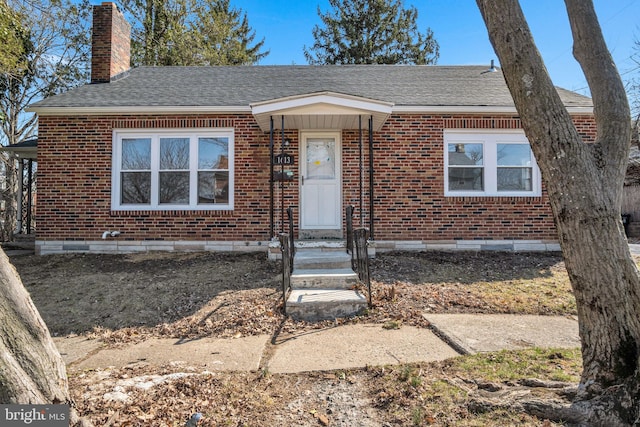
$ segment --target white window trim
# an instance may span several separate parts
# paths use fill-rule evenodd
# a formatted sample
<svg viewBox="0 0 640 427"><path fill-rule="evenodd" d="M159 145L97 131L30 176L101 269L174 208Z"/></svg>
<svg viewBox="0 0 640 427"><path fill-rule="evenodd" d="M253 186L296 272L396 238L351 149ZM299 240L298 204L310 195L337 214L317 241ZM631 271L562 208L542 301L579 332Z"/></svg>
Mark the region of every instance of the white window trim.
<svg viewBox="0 0 640 427"><path fill-rule="evenodd" d="M497 167L496 145L508 143L523 144L530 144L522 130L484 130L480 129L466 130L455 130L445 129L443 153L444 159L444 196L455 197L538 197L542 194L541 174L532 152L532 191L497 191ZM449 191L449 164L448 145L457 143L483 143L484 191Z"/></svg>
<svg viewBox="0 0 640 427"><path fill-rule="evenodd" d="M164 211L168 210L191 211L206 211L233 210L234 206L234 128L198 129L178 129L114 129L112 135L112 165L111 210L118 211ZM229 167L229 204L197 204L198 147L197 140L202 137L227 137L229 141L228 163ZM190 204L159 204L158 199L159 173L159 147L159 140L166 137L190 138L190 193ZM144 138L151 138L152 144L151 160L152 164L151 181L151 203L142 205L138 204L120 204L122 152L121 140L127 138Z"/></svg>

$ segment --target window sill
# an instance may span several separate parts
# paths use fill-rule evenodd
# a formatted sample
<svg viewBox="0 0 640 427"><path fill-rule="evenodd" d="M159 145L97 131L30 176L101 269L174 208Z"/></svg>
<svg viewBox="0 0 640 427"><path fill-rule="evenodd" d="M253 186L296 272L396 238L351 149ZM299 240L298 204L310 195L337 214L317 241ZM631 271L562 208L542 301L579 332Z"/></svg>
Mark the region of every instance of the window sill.
<svg viewBox="0 0 640 427"><path fill-rule="evenodd" d="M217 210L177 210L173 209L165 210L155 210L150 209L146 210L110 210L110 216L115 217L211 217L230 216L234 213L233 209Z"/></svg>

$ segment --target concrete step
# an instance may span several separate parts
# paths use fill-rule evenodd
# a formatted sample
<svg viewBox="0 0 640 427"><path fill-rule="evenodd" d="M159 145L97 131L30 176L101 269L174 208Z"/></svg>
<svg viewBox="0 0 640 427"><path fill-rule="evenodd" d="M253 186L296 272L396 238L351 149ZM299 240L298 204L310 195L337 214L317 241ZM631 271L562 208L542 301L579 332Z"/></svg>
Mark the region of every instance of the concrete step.
<svg viewBox="0 0 640 427"><path fill-rule="evenodd" d="M344 268L340 269L295 269L291 276L291 287L295 289L307 289L311 288L328 289L352 289L358 282L358 275L350 268Z"/></svg>
<svg viewBox="0 0 640 427"><path fill-rule="evenodd" d="M308 270L313 269L351 269L351 255L341 251L324 251L316 249L300 249L296 251L294 259L294 269Z"/></svg>
<svg viewBox="0 0 640 427"><path fill-rule="evenodd" d="M367 308L367 299L363 294L356 290L334 289L298 289L291 292L286 304L287 314L297 320L315 321L354 316Z"/></svg>

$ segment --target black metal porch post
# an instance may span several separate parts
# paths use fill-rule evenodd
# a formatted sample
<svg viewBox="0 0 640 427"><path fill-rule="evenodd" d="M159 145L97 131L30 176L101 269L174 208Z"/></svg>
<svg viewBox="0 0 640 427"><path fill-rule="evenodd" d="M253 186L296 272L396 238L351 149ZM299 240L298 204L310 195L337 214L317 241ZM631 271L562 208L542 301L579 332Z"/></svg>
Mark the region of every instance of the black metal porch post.
<svg viewBox="0 0 640 427"><path fill-rule="evenodd" d="M28 163L28 176L27 183L28 181L27 194L27 201L26 224L26 233L31 235L32 207L32 201L33 193L32 195L33 177L33 160L29 158Z"/></svg>
<svg viewBox="0 0 640 427"><path fill-rule="evenodd" d="M284 171L284 162L282 162L281 167L280 187L281 193L281 233L284 233L284 221L285 223L284 214L285 216L284 200L285 196L284 195L285 188ZM281 117L281 155L284 156L285 136L285 118L283 114Z"/></svg>
<svg viewBox="0 0 640 427"><path fill-rule="evenodd" d="M275 236L274 211L274 125L273 118L274 117L270 116L270 175L269 179L270 187L270 204L269 209L270 231L270 239Z"/></svg>
<svg viewBox="0 0 640 427"><path fill-rule="evenodd" d="M360 227L364 227L364 210L363 206L364 192L363 186L364 187L363 181L364 181L363 151L362 126L362 118L359 114L359 178L359 199Z"/></svg>
<svg viewBox="0 0 640 427"><path fill-rule="evenodd" d="M374 238L374 161L373 157L374 153L373 140L373 116L370 116L369 123L369 204L370 222L369 226L370 232L370 238L373 242Z"/></svg>

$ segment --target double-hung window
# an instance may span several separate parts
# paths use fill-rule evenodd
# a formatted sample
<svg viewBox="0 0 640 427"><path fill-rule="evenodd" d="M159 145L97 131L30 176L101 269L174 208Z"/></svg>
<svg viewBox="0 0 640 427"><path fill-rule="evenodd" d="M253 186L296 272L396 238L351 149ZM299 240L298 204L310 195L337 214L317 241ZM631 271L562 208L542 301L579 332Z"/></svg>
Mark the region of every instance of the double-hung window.
<svg viewBox="0 0 640 427"><path fill-rule="evenodd" d="M481 130L467 131L449 130L444 132L445 158L445 195L452 196L539 196L541 192L540 174L528 141L522 131L486 132Z"/></svg>
<svg viewBox="0 0 640 427"><path fill-rule="evenodd" d="M165 131L151 130L129 131L114 131L112 191L112 209L117 210L233 210L233 129L218 129L206 131L187 131L178 129Z"/></svg>

